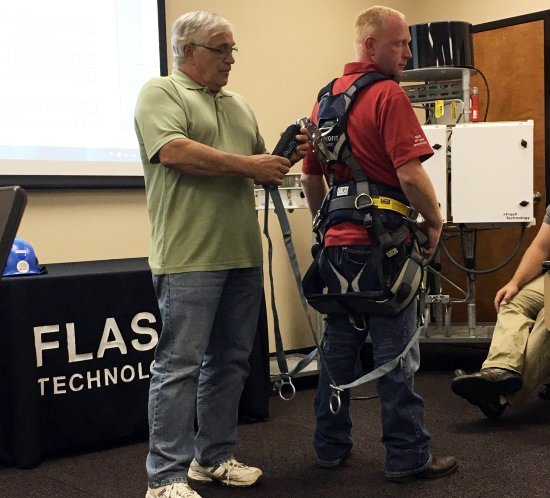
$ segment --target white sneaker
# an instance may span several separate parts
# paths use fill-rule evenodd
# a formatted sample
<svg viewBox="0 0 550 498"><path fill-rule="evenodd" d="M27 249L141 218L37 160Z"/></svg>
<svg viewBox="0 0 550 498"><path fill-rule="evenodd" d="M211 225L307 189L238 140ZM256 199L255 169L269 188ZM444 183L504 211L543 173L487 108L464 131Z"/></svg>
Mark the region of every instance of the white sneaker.
<svg viewBox="0 0 550 498"><path fill-rule="evenodd" d="M236 459L232 458L211 467L202 467L194 458L191 464L188 473L188 479L203 482L211 482L215 480L225 485L232 486L239 486L243 487L253 485L259 478L262 474L261 470L257 468L247 466L239 462Z"/></svg>
<svg viewBox="0 0 550 498"><path fill-rule="evenodd" d="M155 488L148 488L145 498L201 498L201 496L195 491L186 483L178 482L167 485Z"/></svg>

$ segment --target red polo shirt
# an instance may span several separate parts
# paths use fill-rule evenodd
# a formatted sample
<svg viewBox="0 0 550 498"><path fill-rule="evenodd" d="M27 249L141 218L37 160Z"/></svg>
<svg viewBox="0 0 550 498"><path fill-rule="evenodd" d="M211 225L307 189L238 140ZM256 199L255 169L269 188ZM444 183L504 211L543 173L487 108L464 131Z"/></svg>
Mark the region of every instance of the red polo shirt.
<svg viewBox="0 0 550 498"><path fill-rule="evenodd" d="M392 80L385 80L368 85L357 96L348 115L347 129L353 153L360 165L364 168L369 179L395 187L401 187L395 169L416 158L423 162L434 154L428 143L412 107L409 99L399 84ZM343 223L329 229L325 237L325 246L362 245L370 243L366 228L353 223ZM345 64L344 75L336 80L333 87L333 95L344 92L366 71L374 70L381 72L376 65L357 62ZM302 171L307 174L316 175L327 174L310 149L303 161ZM353 178L351 169L341 164L334 165L335 180L344 180ZM317 124L318 105L316 101L311 118Z"/></svg>

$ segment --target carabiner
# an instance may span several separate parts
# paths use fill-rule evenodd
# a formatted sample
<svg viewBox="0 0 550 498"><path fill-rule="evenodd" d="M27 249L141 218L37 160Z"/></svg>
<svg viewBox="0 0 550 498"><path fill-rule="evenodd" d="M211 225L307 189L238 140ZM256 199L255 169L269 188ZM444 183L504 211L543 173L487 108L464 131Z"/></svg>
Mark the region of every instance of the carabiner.
<svg viewBox="0 0 550 498"><path fill-rule="evenodd" d="M331 161L331 154L328 148L322 133L314 122L309 117L305 117L298 120L297 122L302 128L306 129L309 143L312 150L317 159L323 164L328 165Z"/></svg>
<svg viewBox="0 0 550 498"><path fill-rule="evenodd" d="M281 378L280 381L275 384L279 392L279 396L285 401L289 401L293 399L296 393L296 388L292 382L292 378L288 377L287 379ZM284 391L285 385L289 387L289 396L285 398Z"/></svg>
<svg viewBox="0 0 550 498"><path fill-rule="evenodd" d="M341 408L341 399L340 394L344 391L336 386L331 385L332 392L329 399L329 406L330 410L334 415L338 414Z"/></svg>

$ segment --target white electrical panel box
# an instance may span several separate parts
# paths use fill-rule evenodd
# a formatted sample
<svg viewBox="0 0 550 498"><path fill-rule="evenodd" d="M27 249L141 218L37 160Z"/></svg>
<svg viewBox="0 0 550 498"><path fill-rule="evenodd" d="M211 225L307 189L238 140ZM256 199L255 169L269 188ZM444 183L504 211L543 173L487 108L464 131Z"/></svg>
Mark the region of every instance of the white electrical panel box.
<svg viewBox="0 0 550 498"><path fill-rule="evenodd" d="M533 222L533 154L534 150L533 133L533 120L528 121L460 124L454 127L450 141L451 149L451 208L452 222L469 224L488 223L504 224L508 223Z"/></svg>
<svg viewBox="0 0 550 498"><path fill-rule="evenodd" d="M447 222L447 137L448 131L446 125L424 125L422 128L430 145L434 151L434 155L429 159L423 162L423 166L431 181L434 187L437 199L439 203L443 222Z"/></svg>

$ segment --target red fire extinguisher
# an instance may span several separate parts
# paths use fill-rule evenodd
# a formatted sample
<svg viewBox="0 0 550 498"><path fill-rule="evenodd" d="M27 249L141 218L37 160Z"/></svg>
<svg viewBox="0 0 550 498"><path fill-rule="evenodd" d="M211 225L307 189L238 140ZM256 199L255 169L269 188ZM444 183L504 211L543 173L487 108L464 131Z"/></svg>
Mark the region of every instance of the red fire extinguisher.
<svg viewBox="0 0 550 498"><path fill-rule="evenodd" d="M471 114L470 115L470 121L473 122L478 122L479 120L479 103L478 88L474 86L471 90L470 107Z"/></svg>

